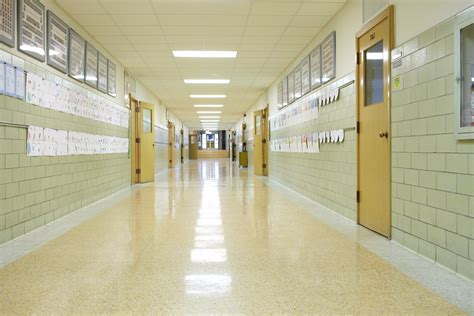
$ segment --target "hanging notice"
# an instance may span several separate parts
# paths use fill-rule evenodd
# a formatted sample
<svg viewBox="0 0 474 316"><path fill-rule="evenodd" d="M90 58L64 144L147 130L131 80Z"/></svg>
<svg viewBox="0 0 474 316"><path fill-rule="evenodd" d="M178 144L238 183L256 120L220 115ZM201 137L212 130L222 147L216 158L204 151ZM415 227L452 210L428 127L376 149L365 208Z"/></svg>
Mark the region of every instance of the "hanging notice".
<svg viewBox="0 0 474 316"><path fill-rule="evenodd" d="M77 33L73 30L69 28L69 76L79 81L83 82L85 77L85 40Z"/></svg>
<svg viewBox="0 0 474 316"><path fill-rule="evenodd" d="M15 97L19 99L24 100L25 98L25 75L24 70L19 68L15 68Z"/></svg>
<svg viewBox="0 0 474 316"><path fill-rule="evenodd" d="M18 33L19 41L18 39L19 45L18 49L24 53L33 57L41 61L45 61L45 52L44 48L45 44L44 25L45 24L44 19L45 7L41 4L39 0L19 0L19 28Z"/></svg>
<svg viewBox="0 0 474 316"><path fill-rule="evenodd" d="M288 104L288 77L285 77L282 82L282 90L283 94L282 101L283 107L287 106Z"/></svg>
<svg viewBox="0 0 474 316"><path fill-rule="evenodd" d="M294 93L295 89L294 72L292 72L287 76L288 78L288 102L289 104L293 103L295 99L295 95Z"/></svg>
<svg viewBox="0 0 474 316"><path fill-rule="evenodd" d="M58 17L55 14L48 10L47 15L47 64L60 71L67 74L68 50L68 26Z"/></svg>
<svg viewBox="0 0 474 316"><path fill-rule="evenodd" d="M115 63L114 63L109 60L108 61L108 78L107 82L108 90L108 94L114 97L116 97L116 67Z"/></svg>
<svg viewBox="0 0 474 316"><path fill-rule="evenodd" d="M321 44L322 64L322 82L323 84L329 81L335 77L336 57L336 36L335 38L336 33L332 32Z"/></svg>
<svg viewBox="0 0 474 316"><path fill-rule="evenodd" d="M0 9L0 42L1 42L11 47L15 46L14 45L15 27L15 0L4 0L1 2Z"/></svg>
<svg viewBox="0 0 474 316"><path fill-rule="evenodd" d="M301 67L301 72L302 80L301 78L302 92L302 96L306 94L311 91L310 82L310 58L311 57L307 56L302 61L300 65Z"/></svg>
<svg viewBox="0 0 474 316"><path fill-rule="evenodd" d="M277 86L277 107L278 109L282 108L283 104L283 83L281 80Z"/></svg>
<svg viewBox="0 0 474 316"><path fill-rule="evenodd" d="M0 62L0 93L3 94L5 93L5 64L4 62Z"/></svg>
<svg viewBox="0 0 474 316"><path fill-rule="evenodd" d="M5 65L5 94L9 96L14 96L15 94L15 69L12 65L6 64Z"/></svg>
<svg viewBox="0 0 474 316"><path fill-rule="evenodd" d="M94 88L97 88L97 82L98 82L97 78L98 58L98 52L96 48L92 46L88 41L86 44L86 80L85 80L88 85Z"/></svg>
<svg viewBox="0 0 474 316"><path fill-rule="evenodd" d="M300 98L302 94L302 88L301 69L301 65L299 65L295 68L294 73L295 90L294 94L295 96L295 100Z"/></svg>
<svg viewBox="0 0 474 316"><path fill-rule="evenodd" d="M312 51L310 55L311 83L311 89L319 88L317 87L321 86L321 46L318 46Z"/></svg>
<svg viewBox="0 0 474 316"><path fill-rule="evenodd" d="M104 93L107 93L107 78L107 58L99 52L98 65L98 90Z"/></svg>

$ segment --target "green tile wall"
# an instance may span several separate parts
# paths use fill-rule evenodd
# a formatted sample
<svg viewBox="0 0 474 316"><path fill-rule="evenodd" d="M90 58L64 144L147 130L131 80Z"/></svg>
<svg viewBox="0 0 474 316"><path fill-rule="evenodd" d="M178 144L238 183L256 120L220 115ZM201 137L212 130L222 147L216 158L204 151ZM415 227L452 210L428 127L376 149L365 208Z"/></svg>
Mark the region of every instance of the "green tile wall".
<svg viewBox="0 0 474 316"><path fill-rule="evenodd" d="M168 145L159 143L155 143L155 173L158 173L164 170L164 169L168 169Z"/></svg>
<svg viewBox="0 0 474 316"><path fill-rule="evenodd" d="M130 161L127 154L88 155L56 157L27 157L26 152L26 142L27 132L26 128L4 126L0 125L0 244L22 235L118 191L130 185ZM23 101L6 96L0 95L0 121L12 123L41 126L56 129L122 137L128 137L128 129L115 126L28 104Z"/></svg>
<svg viewBox="0 0 474 316"><path fill-rule="evenodd" d="M356 205L355 196L356 186L355 119L355 103L354 84L341 89L339 100L321 108L319 118L293 126L271 132L271 137L276 138L298 135L308 132L315 132L328 131L336 129L346 129L344 142L339 144L325 144L321 145L319 154L273 152L269 152L269 165L270 177L317 202L351 219L356 221Z"/></svg>
<svg viewBox="0 0 474 316"><path fill-rule="evenodd" d="M456 141L454 131L454 61L453 18L428 30L395 49L403 51L402 66L393 69L391 77L401 77L402 89L392 89L392 138L392 177L393 187L392 208L393 238L398 242L428 258L470 279L474 278L474 141Z"/></svg>

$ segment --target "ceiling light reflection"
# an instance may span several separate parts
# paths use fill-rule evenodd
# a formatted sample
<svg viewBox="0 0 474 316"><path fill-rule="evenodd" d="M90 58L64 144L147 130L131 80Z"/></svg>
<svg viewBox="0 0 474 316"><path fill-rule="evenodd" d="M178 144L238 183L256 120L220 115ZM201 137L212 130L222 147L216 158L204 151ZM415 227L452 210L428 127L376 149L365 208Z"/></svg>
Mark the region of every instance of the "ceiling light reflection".
<svg viewBox="0 0 474 316"><path fill-rule="evenodd" d="M227 250L225 249L192 249L191 252L191 261L197 263L207 263L211 262L218 263L226 262L227 260Z"/></svg>
<svg viewBox="0 0 474 316"><path fill-rule="evenodd" d="M223 294L227 293L231 291L232 278L226 274L193 274L185 276L185 288L187 294L202 295L216 295Z"/></svg>

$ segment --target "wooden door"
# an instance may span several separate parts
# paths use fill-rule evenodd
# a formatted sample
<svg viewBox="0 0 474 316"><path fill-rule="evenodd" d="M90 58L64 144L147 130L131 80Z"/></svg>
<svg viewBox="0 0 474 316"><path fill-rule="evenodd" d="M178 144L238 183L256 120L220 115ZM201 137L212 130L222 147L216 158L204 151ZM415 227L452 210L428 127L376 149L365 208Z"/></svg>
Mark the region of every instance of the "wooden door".
<svg viewBox="0 0 474 316"><path fill-rule="evenodd" d="M136 110L140 108L137 100L131 97L130 98L131 119L130 130L131 156L131 181L132 185L139 183L139 165L140 161L139 154L139 144L136 142L139 138L139 114Z"/></svg>
<svg viewBox="0 0 474 316"><path fill-rule="evenodd" d="M185 130L181 129L180 136L180 142L181 140L180 147L180 154L181 164L185 163L184 162L184 131Z"/></svg>
<svg viewBox="0 0 474 316"><path fill-rule="evenodd" d="M189 159L197 159L198 151L198 135L197 133L193 133L189 135Z"/></svg>
<svg viewBox="0 0 474 316"><path fill-rule="evenodd" d="M139 115L139 134L137 143L139 144L139 162L140 160L139 177L140 183L150 182L154 181L154 115L154 105L143 102L140 102Z"/></svg>
<svg viewBox="0 0 474 316"><path fill-rule="evenodd" d="M267 176L268 157L267 136L268 127L267 108L254 112L254 171L255 175L262 176Z"/></svg>
<svg viewBox="0 0 474 316"><path fill-rule="evenodd" d="M175 166L175 159L176 161L175 152L175 140L176 142L175 136L176 138L175 131L175 127L173 123L172 122L168 122L168 167L170 168L174 168Z"/></svg>
<svg viewBox="0 0 474 316"><path fill-rule="evenodd" d="M389 7L379 15L357 34L357 79L358 149L358 221L362 225L389 238L391 234L391 140L390 117L390 53L393 45L392 26L393 7Z"/></svg>

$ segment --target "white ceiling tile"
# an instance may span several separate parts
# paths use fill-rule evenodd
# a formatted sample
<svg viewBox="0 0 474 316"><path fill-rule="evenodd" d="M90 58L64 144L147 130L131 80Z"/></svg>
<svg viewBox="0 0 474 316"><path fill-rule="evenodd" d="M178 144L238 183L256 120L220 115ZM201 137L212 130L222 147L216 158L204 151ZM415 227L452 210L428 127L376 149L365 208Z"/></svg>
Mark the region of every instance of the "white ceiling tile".
<svg viewBox="0 0 474 316"><path fill-rule="evenodd" d="M153 14L143 14L139 15L129 14L123 14L121 15L111 15L112 18L116 24L116 25L131 26L142 26L146 25L148 26L159 25L156 16Z"/></svg>
<svg viewBox="0 0 474 316"><path fill-rule="evenodd" d="M163 33L160 26L156 25L156 26L145 25L139 26L121 25L123 26L119 26L120 29L124 35L134 35L141 36L150 35L154 36L163 35Z"/></svg>
<svg viewBox="0 0 474 316"><path fill-rule="evenodd" d="M249 26L285 26L289 25L291 20L292 20L292 16L290 15L253 15L248 17L247 24Z"/></svg>
<svg viewBox="0 0 474 316"><path fill-rule="evenodd" d="M158 15L158 20L162 26L246 26L247 16L245 15L208 15L204 16L200 15Z"/></svg>
<svg viewBox="0 0 474 316"><path fill-rule="evenodd" d="M231 27L225 26L221 27L199 26L162 26L163 32L167 35L171 35L171 36L175 35L198 36L241 36L245 27Z"/></svg>
<svg viewBox="0 0 474 316"><path fill-rule="evenodd" d="M98 0L83 0L79 1L75 0L56 0L56 3L71 15L84 14L105 14L107 13L103 7Z"/></svg>
<svg viewBox="0 0 474 316"><path fill-rule="evenodd" d="M298 15L334 15L343 5L343 3L337 3L339 2L331 3L326 2L322 3L303 3L298 11Z"/></svg>
<svg viewBox="0 0 474 316"><path fill-rule="evenodd" d="M251 11L251 15L295 15L301 5L298 3L283 3L267 1L265 2L257 2L252 5Z"/></svg>
<svg viewBox="0 0 474 316"><path fill-rule="evenodd" d="M305 36L309 36L313 37L320 32L321 28L317 27L288 27L284 33L283 36L291 37L293 36L298 37Z"/></svg>
<svg viewBox="0 0 474 316"><path fill-rule="evenodd" d="M194 15L248 15L251 5L251 0L236 0L228 1L202 0L198 1L190 0L151 0L156 12L160 14L175 14L177 13L185 15L189 14Z"/></svg>
<svg viewBox="0 0 474 316"><path fill-rule="evenodd" d="M293 20L292 20L290 25L296 27L321 27L327 24L330 19L330 15L301 15L297 16L294 16Z"/></svg>
<svg viewBox="0 0 474 316"><path fill-rule="evenodd" d="M122 35L121 31L115 26L87 26L86 25L85 30L93 36L108 35Z"/></svg>
<svg viewBox="0 0 474 316"><path fill-rule="evenodd" d="M100 0L100 2L106 11L110 14L149 14L153 12L153 8L148 0L135 0L131 1L123 0Z"/></svg>
<svg viewBox="0 0 474 316"><path fill-rule="evenodd" d="M81 14L79 15L73 15L73 17L77 22L83 26L108 26L115 25L115 24L113 20L109 15L105 14Z"/></svg>

